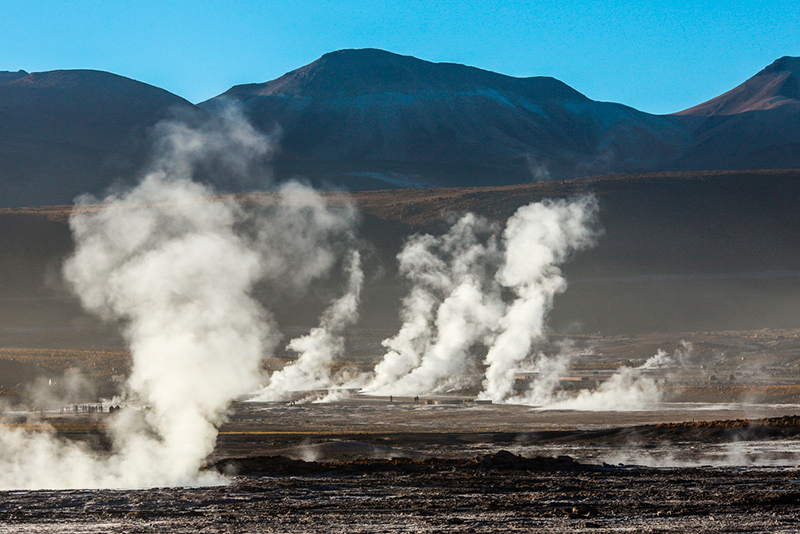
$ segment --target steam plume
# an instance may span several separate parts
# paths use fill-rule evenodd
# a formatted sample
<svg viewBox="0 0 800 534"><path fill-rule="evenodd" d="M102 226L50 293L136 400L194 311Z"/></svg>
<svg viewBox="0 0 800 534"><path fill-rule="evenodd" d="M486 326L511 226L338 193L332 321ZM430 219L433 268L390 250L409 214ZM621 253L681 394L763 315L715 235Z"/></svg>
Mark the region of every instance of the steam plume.
<svg viewBox="0 0 800 534"><path fill-rule="evenodd" d="M630 411L654 408L663 400L663 393L654 380L644 375L641 371L650 369L667 360L673 360L660 348L655 355L637 368L622 367L594 389L586 389L575 392L560 390L560 381L567 373L571 364L578 354L564 346L559 353L554 355L540 354L536 364L537 377L523 394L510 397L507 402L538 406L550 409L563 409L593 411ZM679 357L680 351L676 351L675 358Z"/></svg>
<svg viewBox="0 0 800 534"><path fill-rule="evenodd" d="M398 257L402 274L414 284L403 304L402 316L405 321L397 335L382 342L389 351L375 369L375 378L365 389L376 393L415 394L441 390L462 383L472 370L469 348L488 334L499 313L500 300L490 274L497 260L497 245L493 235L496 228L486 220L469 213L457 221L447 233L438 238L430 235L416 235L409 240Z"/></svg>
<svg viewBox="0 0 800 534"><path fill-rule="evenodd" d="M583 390L574 396L556 395L545 405L552 409L566 409L596 411L630 411L641 410L655 407L661 402L663 395L654 380L640 375L638 369L623 367L615 373L595 390Z"/></svg>
<svg viewBox="0 0 800 534"><path fill-rule="evenodd" d="M6 434L0 484L6 487L131 487L197 483L200 465L213 448L216 430L231 399L256 385L260 361L271 334L264 311L247 295L261 273L259 255L234 233L238 209L230 202L196 202L208 190L183 178L171 178L159 171L148 176L140 186L124 196L107 199L111 207L95 213L74 215L70 222L78 246L65 267L65 274L86 308L108 319L124 321L124 334L130 345L134 365L127 386L130 397L149 409L125 411L111 421L115 454L103 461L77 446L59 443L44 435Z"/></svg>
<svg viewBox="0 0 800 534"><path fill-rule="evenodd" d="M354 220L352 209L330 210L315 192L295 183L282 188L278 206L257 214L247 213L233 199L209 199L214 191L192 180L196 173L231 166L231 176L255 171L259 159L269 156L274 141L257 133L234 112L205 123L168 122L158 126L160 154L138 187L108 196L102 209L77 209L69 221L77 248L65 264L64 274L86 309L108 320L120 322L134 362L126 387L127 402L142 409L129 408L117 413L111 421L112 455L100 457L80 445L60 442L46 434L0 429L0 488L139 487L216 482L216 477L198 473L205 459L213 449L218 425L223 421L229 402L259 385L261 361L276 345L279 335L270 314L251 297L255 282L265 279L294 292L326 273L335 260L332 244L337 233L347 233ZM93 203L94 199L82 198L77 204Z"/></svg>
<svg viewBox="0 0 800 534"><path fill-rule="evenodd" d="M505 260L497 275L497 281L514 292L517 296L500 322L500 332L487 354L485 361L487 365L483 396L496 402L502 401L512 393L514 378L520 362L529 356L534 340L542 336L546 317L552 307L554 295L566 289L566 284L558 265L564 262L570 253L592 244L595 236L591 223L597 211L596 202L592 196L571 202L561 201L536 203L520 208L509 220L504 233Z"/></svg>
<svg viewBox="0 0 800 534"><path fill-rule="evenodd" d="M311 187L291 180L278 188L277 204L254 214L248 221L254 235L255 246L261 251L267 280L273 296L296 297L302 294L311 282L327 274L348 251L355 248L354 228L357 223L358 215L353 205L348 202L337 208L329 206L321 195Z"/></svg>
<svg viewBox="0 0 800 534"><path fill-rule="evenodd" d="M409 240L399 256L401 274L411 281L412 287L404 302L402 327L396 336L383 342L389 350L375 371L375 376L367 391L388 394L417 394L434 392L467 385L475 370L474 349L482 345L488 348L483 397L500 402L510 397L520 362L529 357L534 340L543 336L545 320L555 294L565 289L566 285L558 267L572 252L592 244L595 234L592 225L597 208L593 196L571 201L549 201L531 204L520 209L509 219L500 245L495 238L497 227L471 214L464 216L443 237L417 236ZM503 304L502 293L504 289L512 290L516 297L510 305Z"/></svg>
<svg viewBox="0 0 800 534"><path fill-rule="evenodd" d="M364 276L361 267L360 253L354 250L350 252L346 269L349 273L349 278L347 292L328 307L322 315L319 326L311 330L308 335L291 340L287 348L299 354L297 361L272 374L268 384L254 400L267 401L278 400L285 397L287 393L299 390L310 390L330 387L335 384L331 372L331 363L344 352L344 330L358 319L358 307Z"/></svg>

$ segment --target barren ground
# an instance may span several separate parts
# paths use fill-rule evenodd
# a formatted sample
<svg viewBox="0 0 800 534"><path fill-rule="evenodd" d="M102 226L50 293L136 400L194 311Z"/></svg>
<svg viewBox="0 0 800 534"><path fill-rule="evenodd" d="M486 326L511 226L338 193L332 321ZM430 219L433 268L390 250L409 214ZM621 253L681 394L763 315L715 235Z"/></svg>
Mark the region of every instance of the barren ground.
<svg viewBox="0 0 800 534"><path fill-rule="evenodd" d="M790 329L617 336L573 336L570 342L585 355L577 359L563 387L588 387L622 365L639 366L659 348L671 353L693 344L681 367L658 368L652 376L665 382L665 403L652 409L614 412L547 410L526 406L476 404L471 391L445 397L395 398L355 396L333 403L309 402L325 392L297 392L294 403L237 403L220 433L216 450L208 460L208 468L225 472L230 482L220 487L136 490L10 491L0 493L0 532L517 532L687 532L797 532L800 528L796 512L800 497L800 411L798 369L800 336ZM76 364L97 380L111 383L114 375L127 370L127 354L117 350L2 350L1 360L52 371ZM65 413L52 406L33 413L6 412L5 423L35 428L45 421L65 438L87 440L103 450L106 414ZM367 368L383 332L360 332L358 347L345 365Z"/></svg>
<svg viewBox="0 0 800 534"><path fill-rule="evenodd" d="M536 412L526 407L449 405L425 405L376 399L360 399L338 404L284 405L247 404L224 429L209 467L229 474L227 486L138 490L6 491L0 499L0 532L451 532L688 532L796 532L800 527L796 511L800 498L800 471L797 467L799 419L791 417L762 421L728 421L711 424L653 424L657 420L686 418L687 411L627 413ZM604 462L627 451L643 463L659 461L669 466L658 467ZM733 458L720 453L738 439L744 455ZM789 407L761 406L760 412L777 414Z"/></svg>

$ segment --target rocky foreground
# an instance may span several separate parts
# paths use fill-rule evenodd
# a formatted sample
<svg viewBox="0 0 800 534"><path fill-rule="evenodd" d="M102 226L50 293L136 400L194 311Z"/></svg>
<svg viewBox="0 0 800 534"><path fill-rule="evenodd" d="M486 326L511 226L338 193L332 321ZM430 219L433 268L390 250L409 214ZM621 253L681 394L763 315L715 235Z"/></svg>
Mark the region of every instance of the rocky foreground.
<svg viewBox="0 0 800 534"><path fill-rule="evenodd" d="M469 459L369 460L328 463L305 462L281 457L226 459L213 466L227 473L237 472L228 485L208 488L177 488L134 491L68 491L4 492L0 498L0 532L349 532L612 532L629 531L656 532L798 532L800 521L796 512L800 497L800 470L796 468L659 468L581 464L568 457L548 458L525 458L504 451Z"/></svg>

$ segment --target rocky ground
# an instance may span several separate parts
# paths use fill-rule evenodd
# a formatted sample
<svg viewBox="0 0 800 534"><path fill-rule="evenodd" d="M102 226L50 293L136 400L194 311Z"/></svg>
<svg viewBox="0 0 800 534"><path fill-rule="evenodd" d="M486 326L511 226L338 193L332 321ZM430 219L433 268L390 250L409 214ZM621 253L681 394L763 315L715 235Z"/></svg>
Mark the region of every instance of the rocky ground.
<svg viewBox="0 0 800 534"><path fill-rule="evenodd" d="M255 458L236 466L245 473L233 476L229 485L209 488L180 488L128 491L4 492L0 506L0 532L349 532L623 532L630 531L653 532L798 532L800 522L796 512L800 497L800 471L794 468L652 468L578 464L567 457L555 459L524 459L506 452L463 460L378 460L332 464L307 463L280 458ZM233 461L218 464L222 469L233 469Z"/></svg>
<svg viewBox="0 0 800 534"><path fill-rule="evenodd" d="M687 420L687 410L620 413L538 411L518 406L424 405L379 399L354 399L334 405L239 404L230 422L224 426L207 468L227 475L226 486L129 490L9 491L0 493L0 532L123 532L127 533L234 532L571 532L800 532L800 441L800 417L787 415L765 419ZM760 412L774 415L791 407L764 405ZM729 407L704 412L709 415L742 414ZM69 416L62 416L59 431L70 436ZM738 445L740 455L718 453Z"/></svg>
<svg viewBox="0 0 800 534"><path fill-rule="evenodd" d="M585 377L598 381L621 366L639 367L661 348L682 365L648 371L665 389L665 401L656 407L620 412L568 411L513 405L480 405L469 390L447 398L368 397L355 395L330 403L313 403L307 392L290 403L235 403L207 465L228 475L227 486L138 490L0 491L0 532L504 532L527 531L558 532L800 532L800 488L800 382L800 330L765 330L761 331L573 337L571 341L588 355L577 361L563 387ZM107 413L52 409L20 413L10 409L1 417L5 424L34 429L47 426L66 438L84 440L101 453L109 446L104 436ZM72 351L5 349L5 361L36 368L63 361L65 367L82 361L85 374L112 382L115 373L126 370L126 354L119 351ZM364 336L372 344L382 336Z"/></svg>

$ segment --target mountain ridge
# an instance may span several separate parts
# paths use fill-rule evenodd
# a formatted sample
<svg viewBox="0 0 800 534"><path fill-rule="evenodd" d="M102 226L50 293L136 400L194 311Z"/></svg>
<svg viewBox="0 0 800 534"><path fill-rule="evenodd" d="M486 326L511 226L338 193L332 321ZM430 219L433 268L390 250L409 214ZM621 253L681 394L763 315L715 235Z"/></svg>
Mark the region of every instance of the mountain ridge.
<svg viewBox="0 0 800 534"><path fill-rule="evenodd" d="M147 130L159 121L168 117L172 109L195 108L188 101L163 89L121 76L96 70L59 70L31 73L20 71L0 76L0 204L7 206L35 202L40 204L68 202L84 192L99 194L116 181L132 181L145 158Z"/></svg>
<svg viewBox="0 0 800 534"><path fill-rule="evenodd" d="M741 85L705 103L671 115L652 115L618 103L596 101L550 76L518 78L455 63L434 63L377 49L337 50L269 82L237 85L222 94L197 105L157 87L103 71L77 70L0 72L0 206L67 203L80 193L100 194L116 181L134 182L146 158L148 129L178 108L191 113L214 113L233 102L256 127L268 133L281 130L280 148L273 161L276 181L302 176L313 183L350 190L411 187L502 185L610 173L770 168L800 168L800 58L781 57ZM224 192L228 184L206 180Z"/></svg>
<svg viewBox="0 0 800 534"><path fill-rule="evenodd" d="M234 86L221 95L234 96L245 94L264 96L289 94L297 96L313 96L319 98L335 98L343 95L397 92L401 94L420 90L437 91L474 91L486 86L503 89L511 92L516 91L535 100L566 100L587 101L587 97L555 78L543 76L517 78L469 66L453 63L433 63L410 56L401 55L377 49L362 49L340 50L326 54L310 64L290 72L272 81Z"/></svg>
<svg viewBox="0 0 800 534"><path fill-rule="evenodd" d="M674 119L647 114L621 104L594 101L556 79L544 77L516 78L461 65L431 62L373 49L337 51L268 83L241 85L198 105L210 111L233 100L253 124L267 131L278 124L283 132L282 152L277 163L320 182L349 183L359 180L362 187L379 188L400 184L434 186L507 184L554 177L567 178L600 172L640 171L679 156L686 141Z"/></svg>
<svg viewBox="0 0 800 534"><path fill-rule="evenodd" d="M731 115L753 111L771 110L784 105L800 106L800 57L784 56L763 69L740 85L715 98L677 113L674 115Z"/></svg>

